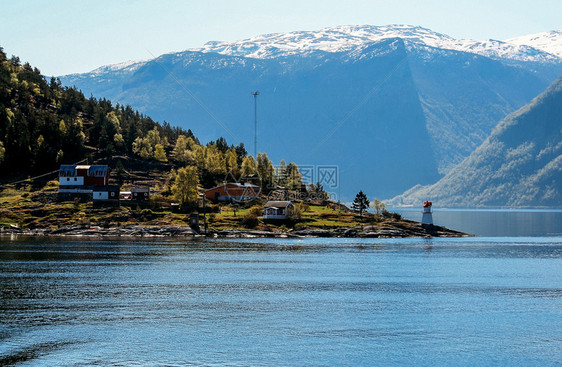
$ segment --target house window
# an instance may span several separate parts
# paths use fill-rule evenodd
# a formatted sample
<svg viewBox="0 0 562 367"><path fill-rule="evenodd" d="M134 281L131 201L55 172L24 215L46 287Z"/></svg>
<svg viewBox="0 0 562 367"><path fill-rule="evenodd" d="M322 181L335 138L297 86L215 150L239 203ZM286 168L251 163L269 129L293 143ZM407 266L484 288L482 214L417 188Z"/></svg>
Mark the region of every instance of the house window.
<svg viewBox="0 0 562 367"><path fill-rule="evenodd" d="M67 182L70 181L70 178L67 177Z"/></svg>
<svg viewBox="0 0 562 367"><path fill-rule="evenodd" d="M77 178L75 176L74 181L77 181Z"/></svg>

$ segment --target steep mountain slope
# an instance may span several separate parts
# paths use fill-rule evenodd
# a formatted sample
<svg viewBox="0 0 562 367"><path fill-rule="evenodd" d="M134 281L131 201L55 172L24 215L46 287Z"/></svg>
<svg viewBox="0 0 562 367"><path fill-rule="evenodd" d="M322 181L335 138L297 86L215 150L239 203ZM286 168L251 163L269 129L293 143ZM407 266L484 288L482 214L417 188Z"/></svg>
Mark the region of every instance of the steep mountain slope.
<svg viewBox="0 0 562 367"><path fill-rule="evenodd" d="M562 207L562 75L543 93L534 99L530 103L504 119L493 131L480 147L442 179L433 185L424 187L415 187L392 200L392 204L418 204L424 200L433 200L438 206L453 207L498 206L516 207L527 206Z"/></svg>
<svg viewBox="0 0 562 367"><path fill-rule="evenodd" d="M163 55L153 60L100 68L90 73L61 77L63 83L76 86L85 92L107 97L116 102L128 104L156 118L191 129L205 142L221 136L253 146L253 101L250 91L258 90L258 151L265 147L274 162L284 157L303 165L336 165L340 167L340 191L344 199L351 199L358 185L372 197L391 197L418 183L427 184L433 182L474 150L504 116L528 102L562 72L562 61L558 57L532 48L493 41L460 41L419 27L401 26L375 27L331 27L317 32L299 32L260 36L253 39L230 43L211 42L200 49Z"/></svg>
<svg viewBox="0 0 562 367"><path fill-rule="evenodd" d="M554 31L544 32L512 38L505 41L512 44L528 46L557 56L562 58L562 30L558 30Z"/></svg>

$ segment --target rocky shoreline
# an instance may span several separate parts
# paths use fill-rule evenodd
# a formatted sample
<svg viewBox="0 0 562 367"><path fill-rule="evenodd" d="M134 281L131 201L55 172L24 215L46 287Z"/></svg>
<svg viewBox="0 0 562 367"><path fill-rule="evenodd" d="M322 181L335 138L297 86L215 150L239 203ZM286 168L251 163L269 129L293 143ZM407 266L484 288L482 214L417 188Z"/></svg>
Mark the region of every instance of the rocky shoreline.
<svg viewBox="0 0 562 367"><path fill-rule="evenodd" d="M383 227L374 225L367 225L350 228L327 229L311 228L303 228L286 231L270 231L246 229L211 229L206 234L202 231L196 231L189 227L171 226L152 226L130 225L106 228L95 226L82 226L78 225L64 226L54 229L47 228L27 229L21 229L16 227L6 228L0 228L0 235L44 236L53 237L90 237L145 238L164 238L169 237L182 238L321 238L394 238L417 237L429 238L436 237L466 237L471 235L438 226L424 226L416 222L411 222L406 226Z"/></svg>

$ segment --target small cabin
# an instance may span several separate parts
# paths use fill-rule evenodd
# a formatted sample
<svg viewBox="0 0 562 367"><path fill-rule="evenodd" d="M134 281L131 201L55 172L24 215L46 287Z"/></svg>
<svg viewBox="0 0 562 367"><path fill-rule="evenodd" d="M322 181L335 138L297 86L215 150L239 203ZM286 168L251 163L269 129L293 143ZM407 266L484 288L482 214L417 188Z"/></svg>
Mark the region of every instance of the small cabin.
<svg viewBox="0 0 562 367"><path fill-rule="evenodd" d="M294 204L290 201L268 201L264 207L264 211L263 220L271 220L269 219L277 220L284 220L289 219L289 217L293 215L294 211Z"/></svg>
<svg viewBox="0 0 562 367"><path fill-rule="evenodd" d="M257 198L260 192L260 187L249 183L228 183L209 189L205 191L205 198L212 201L219 202L239 202L251 200Z"/></svg>
<svg viewBox="0 0 562 367"><path fill-rule="evenodd" d="M132 188L131 190L132 200L137 201L145 201L149 200L150 189L145 187L144 188L140 187L142 188Z"/></svg>

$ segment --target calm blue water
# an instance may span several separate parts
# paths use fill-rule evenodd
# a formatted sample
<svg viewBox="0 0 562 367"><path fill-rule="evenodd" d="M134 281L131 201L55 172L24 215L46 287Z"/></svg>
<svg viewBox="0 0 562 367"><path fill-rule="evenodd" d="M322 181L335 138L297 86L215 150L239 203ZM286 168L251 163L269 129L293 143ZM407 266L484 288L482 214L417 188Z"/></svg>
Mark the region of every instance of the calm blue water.
<svg viewBox="0 0 562 367"><path fill-rule="evenodd" d="M50 241L3 239L0 244L0 365L45 366L145 366L217 366L370 366L375 365L446 366L559 366L562 356L562 237L498 238L366 240L351 239L176 241Z"/></svg>
<svg viewBox="0 0 562 367"><path fill-rule="evenodd" d="M549 209L460 209L448 209L434 208L433 215L434 224L480 236L502 237L507 236L562 236L562 209L555 210ZM404 218L418 221L422 220L422 208L403 208L399 209L391 209L391 211L400 213Z"/></svg>

